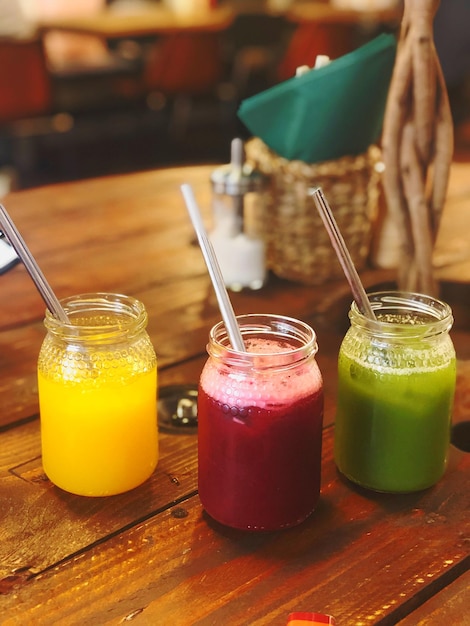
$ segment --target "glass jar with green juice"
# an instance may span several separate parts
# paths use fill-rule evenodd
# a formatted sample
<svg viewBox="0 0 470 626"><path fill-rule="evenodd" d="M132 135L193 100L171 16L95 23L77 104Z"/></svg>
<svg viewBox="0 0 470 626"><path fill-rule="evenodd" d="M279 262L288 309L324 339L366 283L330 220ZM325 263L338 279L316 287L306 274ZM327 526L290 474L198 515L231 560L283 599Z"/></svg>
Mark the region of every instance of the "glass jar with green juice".
<svg viewBox="0 0 470 626"><path fill-rule="evenodd" d="M354 302L349 313L351 324L340 347L338 367L338 397L335 427L335 462L340 472L353 482L375 491L403 493L417 491L430 487L441 478L445 470L450 438L450 430L456 375L455 350L449 334L453 321L452 311L446 303L426 295L397 291L368 294L376 320L365 317Z"/></svg>

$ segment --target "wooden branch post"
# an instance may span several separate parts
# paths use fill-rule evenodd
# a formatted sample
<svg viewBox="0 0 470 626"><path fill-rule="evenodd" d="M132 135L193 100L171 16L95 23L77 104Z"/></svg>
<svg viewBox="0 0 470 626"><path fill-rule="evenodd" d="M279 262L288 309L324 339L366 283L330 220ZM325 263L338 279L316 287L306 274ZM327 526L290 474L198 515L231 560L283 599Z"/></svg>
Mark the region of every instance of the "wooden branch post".
<svg viewBox="0 0 470 626"><path fill-rule="evenodd" d="M398 272L398 285L400 289L438 296L438 287L433 275L432 256L446 195L453 152L453 124L445 81L434 44L433 22L440 0L404 0L404 12L401 25L396 59L386 106L382 139L383 156L385 168L383 180L387 208L397 227L401 251Z"/></svg>

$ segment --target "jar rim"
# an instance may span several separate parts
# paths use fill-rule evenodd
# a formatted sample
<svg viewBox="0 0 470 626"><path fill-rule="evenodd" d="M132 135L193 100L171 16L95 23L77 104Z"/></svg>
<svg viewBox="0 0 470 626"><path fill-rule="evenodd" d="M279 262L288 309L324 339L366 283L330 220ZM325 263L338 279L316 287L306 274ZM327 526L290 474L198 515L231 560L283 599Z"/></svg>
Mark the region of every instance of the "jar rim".
<svg viewBox="0 0 470 626"><path fill-rule="evenodd" d="M451 307L442 300L426 294L397 290L371 292L367 294L371 307L375 314L391 312L413 313L420 316L419 324L397 322L381 319L373 320L363 314L355 301L352 302L349 314L351 322L372 333L383 335L396 335L397 333L411 335L423 335L438 334L449 331L453 323L453 317Z"/></svg>
<svg viewBox="0 0 470 626"><path fill-rule="evenodd" d="M86 339L98 337L101 339L127 335L131 332L136 333L141 331L147 325L148 317L144 304L134 297L118 293L100 292L88 292L70 296L60 300L61 304L69 319L69 323L61 321L46 309L44 324L47 330L60 336ZM75 324L74 321L80 316L90 316L91 313L97 315L116 315L116 322L96 323L89 324L85 323Z"/></svg>
<svg viewBox="0 0 470 626"><path fill-rule="evenodd" d="M316 333L309 325L302 321L291 317L274 314L245 314L236 316L243 339L266 337L282 340L286 342L285 347L279 347L279 351L251 351L243 352L232 348L224 322L220 321L211 328L207 348L209 355L221 358L235 365L248 365L253 366L253 360L268 356L270 360L262 360L266 367L272 367L287 362L294 364L308 357L315 356L318 350Z"/></svg>

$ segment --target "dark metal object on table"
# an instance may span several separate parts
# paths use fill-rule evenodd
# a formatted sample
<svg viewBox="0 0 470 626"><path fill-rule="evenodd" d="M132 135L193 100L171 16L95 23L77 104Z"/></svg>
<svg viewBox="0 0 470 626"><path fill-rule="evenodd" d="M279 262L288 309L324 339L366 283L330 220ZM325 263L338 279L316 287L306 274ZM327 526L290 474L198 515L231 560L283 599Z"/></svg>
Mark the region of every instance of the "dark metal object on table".
<svg viewBox="0 0 470 626"><path fill-rule="evenodd" d="M160 388L159 392L158 407L158 424L161 431L173 434L191 434L196 432L198 423L197 416L197 385L191 385L173 385Z"/></svg>

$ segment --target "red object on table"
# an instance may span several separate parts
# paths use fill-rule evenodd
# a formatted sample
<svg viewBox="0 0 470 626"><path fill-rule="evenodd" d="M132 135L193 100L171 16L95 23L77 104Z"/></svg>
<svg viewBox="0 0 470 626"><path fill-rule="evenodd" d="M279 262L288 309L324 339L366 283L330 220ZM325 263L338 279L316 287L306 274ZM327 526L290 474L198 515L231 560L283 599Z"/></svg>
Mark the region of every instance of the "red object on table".
<svg viewBox="0 0 470 626"><path fill-rule="evenodd" d="M336 622L333 616L321 613L301 612L294 612L289 615L287 626L300 626L315 625L322 626L326 625L335 626Z"/></svg>

